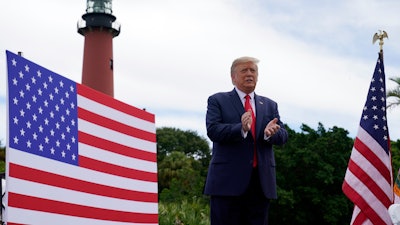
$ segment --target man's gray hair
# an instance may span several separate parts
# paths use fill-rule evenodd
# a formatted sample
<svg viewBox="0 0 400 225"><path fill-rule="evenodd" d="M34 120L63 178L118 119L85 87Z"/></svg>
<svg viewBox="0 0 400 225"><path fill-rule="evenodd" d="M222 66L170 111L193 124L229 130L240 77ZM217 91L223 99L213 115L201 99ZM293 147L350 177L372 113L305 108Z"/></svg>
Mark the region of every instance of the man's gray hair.
<svg viewBox="0 0 400 225"><path fill-rule="evenodd" d="M242 57L235 59L232 63L231 70L231 74L233 74L235 67L239 64L250 62L251 62L257 65L259 61L257 58L245 56L243 57Z"/></svg>

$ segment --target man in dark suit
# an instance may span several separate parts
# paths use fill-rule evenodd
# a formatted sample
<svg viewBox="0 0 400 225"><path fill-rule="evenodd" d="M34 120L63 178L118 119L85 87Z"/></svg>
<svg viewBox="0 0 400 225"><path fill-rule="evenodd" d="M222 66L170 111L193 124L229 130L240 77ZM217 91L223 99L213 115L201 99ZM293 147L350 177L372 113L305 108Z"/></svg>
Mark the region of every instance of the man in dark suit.
<svg viewBox="0 0 400 225"><path fill-rule="evenodd" d="M259 96L254 93L258 78L258 59L250 57L242 57L233 61L231 69L231 77L234 87L233 91L216 93L208 98L208 102L206 118L207 134L213 143L212 156L208 172L204 193L211 196L211 225L268 225L269 200L277 198L276 187L275 160L272 145L284 145L288 139L288 134L280 120L277 103L267 97Z"/></svg>

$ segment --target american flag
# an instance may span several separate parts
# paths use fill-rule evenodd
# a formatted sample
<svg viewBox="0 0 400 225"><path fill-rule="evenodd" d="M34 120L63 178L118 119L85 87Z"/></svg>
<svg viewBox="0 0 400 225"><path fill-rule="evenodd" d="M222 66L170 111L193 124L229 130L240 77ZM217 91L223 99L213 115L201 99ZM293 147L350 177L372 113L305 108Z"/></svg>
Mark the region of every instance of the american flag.
<svg viewBox="0 0 400 225"><path fill-rule="evenodd" d="M72 81L7 50L8 82L8 124L6 192L6 220L8 225L19 224L32 224L51 225L58 224L123 225L127 224L148 225L158 224L158 199L156 149L155 118L153 114L131 106Z"/></svg>
<svg viewBox="0 0 400 225"><path fill-rule="evenodd" d="M370 86L366 102L363 110L357 135L355 139L347 169L342 187L343 192L355 205L352 217L351 224L355 225L364 224L378 225L385 224L393 224L388 212L388 208L393 202L393 179L391 161L390 142L387 124L386 109L386 96L385 77L383 59L383 53L380 52Z"/></svg>

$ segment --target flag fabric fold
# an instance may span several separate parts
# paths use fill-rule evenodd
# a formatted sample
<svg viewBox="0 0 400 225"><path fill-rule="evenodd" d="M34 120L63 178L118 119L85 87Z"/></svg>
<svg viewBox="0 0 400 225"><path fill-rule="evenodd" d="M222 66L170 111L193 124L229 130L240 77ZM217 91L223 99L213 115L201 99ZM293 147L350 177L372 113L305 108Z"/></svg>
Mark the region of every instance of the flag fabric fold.
<svg viewBox="0 0 400 225"><path fill-rule="evenodd" d="M351 222L352 225L371 224L375 225L392 224L388 209L393 202L393 179L391 161L390 143L386 112L386 92L385 77L383 59L383 53L380 52L373 75L368 93L367 98L362 114L357 134L354 143L345 175L342 189L344 193L354 204L354 209Z"/></svg>
<svg viewBox="0 0 400 225"><path fill-rule="evenodd" d="M34 224L51 225L56 224L123 225L127 224L142 225L158 225L158 202L155 115L124 103L66 78L11 52L6 51L8 72L7 137L6 211L5 220L10 224Z"/></svg>

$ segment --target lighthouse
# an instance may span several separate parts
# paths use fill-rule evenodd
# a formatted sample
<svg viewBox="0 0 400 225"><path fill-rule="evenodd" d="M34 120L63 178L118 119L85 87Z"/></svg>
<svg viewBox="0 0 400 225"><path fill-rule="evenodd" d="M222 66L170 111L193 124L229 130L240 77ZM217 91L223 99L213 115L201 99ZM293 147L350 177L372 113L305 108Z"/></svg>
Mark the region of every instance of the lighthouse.
<svg viewBox="0 0 400 225"><path fill-rule="evenodd" d="M84 36L84 48L82 74L82 84L113 97L114 93L113 69L114 65L113 56L113 38L119 35L120 31L120 25L116 21L116 17L112 13L112 0L87 0L86 14L82 15L82 19L78 21L78 33Z"/></svg>

